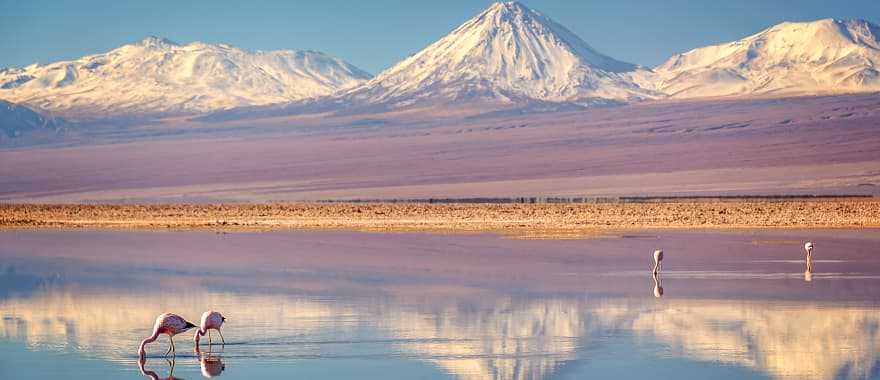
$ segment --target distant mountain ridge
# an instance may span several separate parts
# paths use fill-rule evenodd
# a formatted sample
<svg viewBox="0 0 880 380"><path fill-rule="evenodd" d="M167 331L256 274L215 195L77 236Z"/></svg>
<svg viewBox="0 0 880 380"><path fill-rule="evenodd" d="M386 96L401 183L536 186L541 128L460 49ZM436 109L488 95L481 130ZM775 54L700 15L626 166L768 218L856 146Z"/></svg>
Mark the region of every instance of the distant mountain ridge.
<svg viewBox="0 0 880 380"><path fill-rule="evenodd" d="M485 105L488 112L510 106L520 109L556 109L647 101L657 99L690 99L712 97L786 96L870 92L880 91L880 27L866 21L825 19L811 22L785 22L739 40L695 49L675 55L654 69L628 63L603 55L565 27L517 2L495 3L442 38L373 78L350 64L322 53L303 51L252 52L221 44L192 43L184 46L155 36L111 51L70 61L0 70L0 99L65 116L122 115L201 115L203 121L322 112L353 113L438 105L462 106Z"/></svg>
<svg viewBox="0 0 880 380"><path fill-rule="evenodd" d="M786 22L740 40L696 49L672 57L658 67L648 68L619 61L599 53L563 26L517 2L494 4L441 39L361 85L330 96L282 107L243 110L237 117L262 116L354 109L395 109L420 104L450 103L467 105L488 102L517 105L523 110L536 103L540 109L554 109L553 103L584 106L626 103L657 99L689 99L713 97L786 96L872 92L880 90L880 27L863 20L841 20L827 19L810 22Z"/></svg>
<svg viewBox="0 0 880 380"><path fill-rule="evenodd" d="M736 41L696 49L675 56L653 69L654 73L639 83L674 98L691 98L717 96L780 95L794 95L880 91L880 27L863 20L846 20L825 19L812 22L788 22L776 25L761 32Z"/></svg>
<svg viewBox="0 0 880 380"><path fill-rule="evenodd" d="M84 57L76 60L0 70L0 98L65 115L96 114L110 115L129 114L195 114L236 107L289 102L324 95L352 86L370 78L369 74L341 60L319 52L287 50L277 51L248 51L223 44L196 43L180 45L163 38L149 37L139 42L123 46L108 52Z"/></svg>

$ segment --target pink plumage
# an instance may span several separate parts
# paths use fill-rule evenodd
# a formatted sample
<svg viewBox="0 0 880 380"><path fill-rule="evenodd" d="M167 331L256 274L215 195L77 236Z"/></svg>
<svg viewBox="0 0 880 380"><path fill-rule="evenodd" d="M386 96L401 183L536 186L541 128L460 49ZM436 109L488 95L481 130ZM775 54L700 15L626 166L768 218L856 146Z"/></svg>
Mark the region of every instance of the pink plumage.
<svg viewBox="0 0 880 380"><path fill-rule="evenodd" d="M169 336L170 344L169 350L166 355L170 352L175 352L173 340L173 336L184 332L195 326L194 324L175 314L171 313L165 313L158 316L157 318L151 335L142 341L138 351L138 353L141 357L145 356L145 348L146 344L154 342L160 334L165 334Z"/></svg>
<svg viewBox="0 0 880 380"><path fill-rule="evenodd" d="M194 341L197 351L201 336L208 334L209 340L209 344L211 344L210 330L216 330L220 335L222 343L225 344L225 340L220 330L226 319L221 313L214 311L206 311L202 316L199 328L194 335Z"/></svg>

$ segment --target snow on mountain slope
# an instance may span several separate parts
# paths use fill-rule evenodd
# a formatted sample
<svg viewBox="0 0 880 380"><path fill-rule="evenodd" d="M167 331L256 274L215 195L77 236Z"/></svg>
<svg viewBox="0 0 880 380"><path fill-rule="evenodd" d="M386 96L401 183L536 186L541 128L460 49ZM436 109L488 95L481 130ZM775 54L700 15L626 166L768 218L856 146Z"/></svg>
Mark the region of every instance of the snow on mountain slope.
<svg viewBox="0 0 880 380"><path fill-rule="evenodd" d="M222 44L193 43L188 45L180 45L164 39L149 37L137 43L126 45L106 53L88 56L76 60L0 70L0 98L65 115L176 114L198 113L234 107L287 102L330 94L340 89L354 86L369 78L368 74L341 60L319 52L286 50L280 51L248 51Z"/></svg>
<svg viewBox="0 0 880 380"><path fill-rule="evenodd" d="M641 69L634 65L615 60L596 51L572 32L546 17L516 2L494 4L438 41L380 74L372 80L344 94L341 98L357 104L385 103L400 106L423 100L466 101L477 99L489 99L507 102L519 99L558 102L591 102L598 99L627 101L653 97L653 93L631 82L625 73Z"/></svg>
<svg viewBox="0 0 880 380"><path fill-rule="evenodd" d="M880 92L880 27L861 20L842 20L825 19L812 22L785 22L738 41L695 49L675 56L654 69L654 73L636 78L641 85L677 98L721 96L772 95L789 95L827 93Z"/></svg>

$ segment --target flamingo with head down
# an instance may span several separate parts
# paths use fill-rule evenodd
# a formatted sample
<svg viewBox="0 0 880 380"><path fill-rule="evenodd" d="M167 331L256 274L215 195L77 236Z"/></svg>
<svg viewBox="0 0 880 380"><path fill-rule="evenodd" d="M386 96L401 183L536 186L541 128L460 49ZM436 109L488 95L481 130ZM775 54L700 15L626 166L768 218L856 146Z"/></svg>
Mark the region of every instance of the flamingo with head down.
<svg viewBox="0 0 880 380"><path fill-rule="evenodd" d="M198 330L197 329L194 335L194 342L197 352L200 342L200 337L208 334L209 346L211 343L211 339L210 330L216 330L220 335L222 344L225 344L225 340L220 329L226 320L224 316L218 312L214 311L206 311L201 318L201 323Z"/></svg>
<svg viewBox="0 0 880 380"><path fill-rule="evenodd" d="M165 313L158 316L154 325L152 334L141 342L138 353L141 358L145 357L145 348L146 344L151 343L157 340L159 335L164 334L169 335L170 346L165 355L166 357L170 353L176 353L173 340L173 336L184 332L196 326L178 315L171 313Z"/></svg>

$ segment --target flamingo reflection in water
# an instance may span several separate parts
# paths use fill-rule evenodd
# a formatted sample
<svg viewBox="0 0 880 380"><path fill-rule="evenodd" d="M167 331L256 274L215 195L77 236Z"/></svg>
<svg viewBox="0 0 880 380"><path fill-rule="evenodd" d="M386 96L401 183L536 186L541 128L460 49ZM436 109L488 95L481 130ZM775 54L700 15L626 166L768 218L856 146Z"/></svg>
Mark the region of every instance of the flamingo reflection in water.
<svg viewBox="0 0 880 380"><path fill-rule="evenodd" d="M206 378L211 378L220 376L225 369L225 364L224 364L220 355L216 355L209 353L200 353L199 358L200 366L202 375Z"/></svg>
<svg viewBox="0 0 880 380"><path fill-rule="evenodd" d="M663 288L661 279L659 273L654 273L652 274L654 285L653 289L653 293L654 297L659 298L663 296L664 292L664 288Z"/></svg>
<svg viewBox="0 0 880 380"><path fill-rule="evenodd" d="M138 366L141 374L150 379L155 380L159 380L160 378L158 374L155 371L146 369L145 367L146 359L143 355L138 360ZM168 377L164 380L178 380L178 378L174 377L173 374L175 366L175 361L173 356L171 359L165 359L169 367L169 372Z"/></svg>

